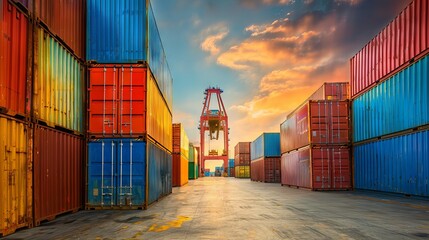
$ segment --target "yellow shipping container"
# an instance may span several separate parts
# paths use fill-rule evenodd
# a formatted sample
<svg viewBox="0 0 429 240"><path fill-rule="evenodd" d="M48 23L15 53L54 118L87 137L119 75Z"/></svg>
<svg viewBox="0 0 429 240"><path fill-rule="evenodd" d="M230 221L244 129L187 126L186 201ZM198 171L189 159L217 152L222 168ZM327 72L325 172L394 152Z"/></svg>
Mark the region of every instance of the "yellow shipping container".
<svg viewBox="0 0 429 240"><path fill-rule="evenodd" d="M16 229L33 225L32 224L32 173L31 152L28 143L28 136L30 129L24 123L0 116L0 170L0 233L4 236L13 233Z"/></svg>
<svg viewBox="0 0 429 240"><path fill-rule="evenodd" d="M235 166L235 177L238 178L250 178L250 166Z"/></svg>
<svg viewBox="0 0 429 240"><path fill-rule="evenodd" d="M167 149L167 150L172 151L172 115L157 86L156 82L153 77L150 71L148 71L147 92L147 131L148 135Z"/></svg>

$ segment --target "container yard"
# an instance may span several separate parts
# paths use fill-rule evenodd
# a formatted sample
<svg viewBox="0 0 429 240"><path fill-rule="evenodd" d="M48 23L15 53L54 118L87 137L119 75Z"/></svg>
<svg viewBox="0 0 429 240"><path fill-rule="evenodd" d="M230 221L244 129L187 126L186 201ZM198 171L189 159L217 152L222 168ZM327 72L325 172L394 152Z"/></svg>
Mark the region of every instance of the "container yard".
<svg viewBox="0 0 429 240"><path fill-rule="evenodd" d="M422 239L429 238L429 0L349 1L220 1L183 4L177 0L111 0L0 0L0 175L0 239Z"/></svg>

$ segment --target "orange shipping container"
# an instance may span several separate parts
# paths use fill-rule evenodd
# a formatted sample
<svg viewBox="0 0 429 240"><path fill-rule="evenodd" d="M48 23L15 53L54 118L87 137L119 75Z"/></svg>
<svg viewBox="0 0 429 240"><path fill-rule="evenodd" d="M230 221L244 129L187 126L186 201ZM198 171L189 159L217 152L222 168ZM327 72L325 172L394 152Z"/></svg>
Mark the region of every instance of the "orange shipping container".
<svg viewBox="0 0 429 240"><path fill-rule="evenodd" d="M0 112L6 113L10 115L25 115L26 101L26 91L27 45L27 30L28 20L26 16L19 11L19 10L6 0L0 0L0 17L1 21L0 28Z"/></svg>
<svg viewBox="0 0 429 240"><path fill-rule="evenodd" d="M28 140L31 139L28 135L31 131L26 124L4 117L0 117L0 154L1 158L0 163L0 235L4 236L13 233L16 229L24 227L31 226L32 220L32 178L31 149Z"/></svg>
<svg viewBox="0 0 429 240"><path fill-rule="evenodd" d="M188 183L188 159L182 155L177 153L173 153L173 159L172 186L175 187L179 187L184 185Z"/></svg>

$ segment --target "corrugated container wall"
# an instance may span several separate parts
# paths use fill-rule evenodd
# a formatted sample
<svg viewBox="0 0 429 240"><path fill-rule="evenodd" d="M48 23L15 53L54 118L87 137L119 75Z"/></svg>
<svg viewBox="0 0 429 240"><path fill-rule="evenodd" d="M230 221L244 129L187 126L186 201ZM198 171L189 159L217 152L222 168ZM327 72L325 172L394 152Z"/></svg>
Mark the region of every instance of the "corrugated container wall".
<svg viewBox="0 0 429 240"><path fill-rule="evenodd" d="M32 182L31 143L28 142L31 131L27 125L22 122L20 122L0 116L0 154L1 158L0 165L0 200L0 235L4 236L15 232L16 229L32 225Z"/></svg>
<svg viewBox="0 0 429 240"><path fill-rule="evenodd" d="M351 70L351 94L353 98L395 71L407 66L411 62L417 60L427 52L429 48L429 5L428 0L414 0L390 23L361 50L350 60Z"/></svg>
<svg viewBox="0 0 429 240"><path fill-rule="evenodd" d="M309 144L346 144L350 142L350 116L349 101L333 101L324 100L320 101L309 101L298 109L288 116L287 120L280 125L281 143L281 152L284 153L303 147Z"/></svg>
<svg viewBox="0 0 429 240"><path fill-rule="evenodd" d="M429 56L426 57L417 62L385 81L354 99L352 103L353 121L353 141L357 142L418 127L429 124L429 60Z"/></svg>
<svg viewBox="0 0 429 240"><path fill-rule="evenodd" d="M27 77L26 73L27 69L27 29L28 21L27 17L23 14L14 6L6 0L0 0L0 18L2 22L0 25L0 94L0 113L6 113L13 116L17 114L24 115L27 113L26 108L26 89Z"/></svg>
<svg viewBox="0 0 429 240"><path fill-rule="evenodd" d="M251 142L241 142L237 143L234 149L235 153L234 151L234 156L238 154L250 154L250 146Z"/></svg>
<svg viewBox="0 0 429 240"><path fill-rule="evenodd" d="M419 132L363 144L354 147L354 166L355 188L406 194L429 197L429 163L428 159L429 153L429 131Z"/></svg>
<svg viewBox="0 0 429 240"><path fill-rule="evenodd" d="M87 60L102 63L132 63L147 62L153 72L154 77L161 92L167 103L169 109L172 110L172 88L173 82L155 20L151 6L147 8L146 1L136 0L130 0L126 2L87 0Z"/></svg>
<svg viewBox="0 0 429 240"><path fill-rule="evenodd" d="M197 164L194 162L189 162L188 165L188 179L197 179L198 177L198 164Z"/></svg>
<svg viewBox="0 0 429 240"><path fill-rule="evenodd" d="M234 167L235 171L235 178L250 178L250 166L236 166Z"/></svg>
<svg viewBox="0 0 429 240"><path fill-rule="evenodd" d="M37 227L43 220L50 220L61 214L68 212L76 211L83 207L84 181L84 159L85 140L80 137L37 125L34 126L34 147L33 174L34 182L33 186L34 196L34 223Z"/></svg>
<svg viewBox="0 0 429 240"><path fill-rule="evenodd" d="M172 191L172 155L168 152L163 149L150 141L148 141L148 176L148 200L149 204L150 204L171 193Z"/></svg>
<svg viewBox="0 0 429 240"><path fill-rule="evenodd" d="M88 142L88 150L87 195L88 197L86 205L88 209L94 208L96 209L101 208L112 209L116 208L133 209L137 208L142 209L146 206L146 143L140 139L99 139Z"/></svg>
<svg viewBox="0 0 429 240"><path fill-rule="evenodd" d="M182 124L178 123L174 123L176 124L172 124L173 132L173 153L179 153L182 155L188 160L189 154L189 140L187 135L184 129Z"/></svg>
<svg viewBox="0 0 429 240"><path fill-rule="evenodd" d="M251 151L251 160L254 160L263 157L277 157L281 155L280 150L280 133L263 133L256 139L252 142L250 147Z"/></svg>
<svg viewBox="0 0 429 240"><path fill-rule="evenodd" d="M256 181L268 183L280 183L281 179L280 156L278 157L263 157L251 161L250 172L251 172L250 177L252 181Z"/></svg>
<svg viewBox="0 0 429 240"><path fill-rule="evenodd" d="M37 34L35 56L33 103L33 109L35 118L44 122L50 126L57 126L81 133L84 133L84 106L83 102L85 89L84 88L85 71L84 66L59 43L41 28L37 28L36 32Z"/></svg>
<svg viewBox="0 0 429 240"><path fill-rule="evenodd" d="M239 154L235 155L234 161L235 159L234 166L241 166L248 165L246 166L250 165L250 154L249 154L243 153L245 154Z"/></svg>
<svg viewBox="0 0 429 240"><path fill-rule="evenodd" d="M157 88L155 80L152 76L148 70L147 95L147 132L149 136L150 136L170 151L172 151L172 135L173 137L172 128L172 114L169 109L168 106L162 97L161 93Z"/></svg>
<svg viewBox="0 0 429 240"><path fill-rule="evenodd" d="M347 82L326 82L310 96L307 100L338 100L340 101L349 99L350 94L349 93L349 83Z"/></svg>
<svg viewBox="0 0 429 240"><path fill-rule="evenodd" d="M281 181L282 185L294 186L316 190L344 190L351 189L351 172L350 149L348 146L324 146L316 147L308 146L295 151L282 154L281 159Z"/></svg>
<svg viewBox="0 0 429 240"><path fill-rule="evenodd" d="M173 160L172 167L172 186L175 187L179 187L184 185L188 183L188 175L189 177L188 168L189 164L188 160L183 154L177 153L173 153L172 156Z"/></svg>
<svg viewBox="0 0 429 240"><path fill-rule="evenodd" d="M35 15L40 22L51 32L57 37L62 40L75 55L83 61L85 58L85 28L86 24L85 20L86 12L86 0L34 0L35 10Z"/></svg>
<svg viewBox="0 0 429 240"><path fill-rule="evenodd" d="M124 65L102 65L104 66L92 67L89 68L89 104L88 109L89 127L88 131L89 135L94 136L113 137L117 136L126 137L138 136L142 137L146 132L146 105L147 69L139 65L134 66Z"/></svg>

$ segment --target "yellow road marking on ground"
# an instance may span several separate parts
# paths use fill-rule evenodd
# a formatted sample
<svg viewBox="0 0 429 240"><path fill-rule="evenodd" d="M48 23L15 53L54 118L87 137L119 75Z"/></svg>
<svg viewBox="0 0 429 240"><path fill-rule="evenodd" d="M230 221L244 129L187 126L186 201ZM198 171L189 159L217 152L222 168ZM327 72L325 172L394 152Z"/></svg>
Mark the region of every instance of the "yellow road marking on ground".
<svg viewBox="0 0 429 240"><path fill-rule="evenodd" d="M149 229L148 228L148 232L162 232L167 230L173 227L174 228L180 228L184 222L192 220L191 219L190 217L182 216L178 216L177 219L169 222L164 225L159 226L156 224L151 225Z"/></svg>

